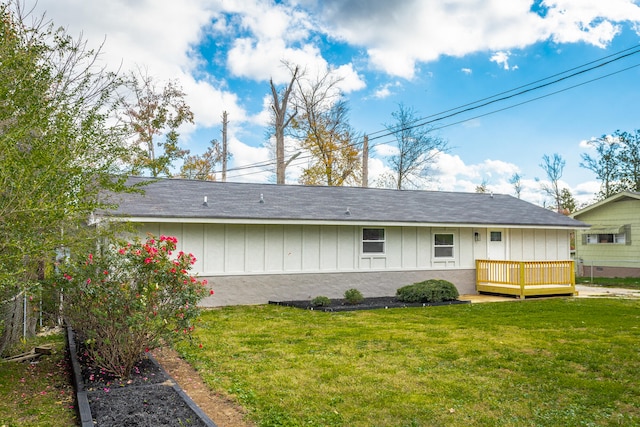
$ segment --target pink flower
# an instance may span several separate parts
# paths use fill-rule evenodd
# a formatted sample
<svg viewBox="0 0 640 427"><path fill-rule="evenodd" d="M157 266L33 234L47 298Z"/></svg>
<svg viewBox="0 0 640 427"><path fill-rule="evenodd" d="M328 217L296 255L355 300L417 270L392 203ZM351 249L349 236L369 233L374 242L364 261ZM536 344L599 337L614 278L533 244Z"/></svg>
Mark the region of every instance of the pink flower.
<svg viewBox="0 0 640 427"><path fill-rule="evenodd" d="M210 295L213 295L214 294L214 290L210 290Z"/></svg>
<svg viewBox="0 0 640 427"><path fill-rule="evenodd" d="M106 270L103 271L104 275L108 275L110 273Z"/></svg>
<svg viewBox="0 0 640 427"><path fill-rule="evenodd" d="M91 278L88 278L86 282L88 284L92 283L91 282Z"/></svg>
<svg viewBox="0 0 640 427"><path fill-rule="evenodd" d="M152 258L148 257L149 258L145 258L144 263L147 264L151 263L153 261Z"/></svg>

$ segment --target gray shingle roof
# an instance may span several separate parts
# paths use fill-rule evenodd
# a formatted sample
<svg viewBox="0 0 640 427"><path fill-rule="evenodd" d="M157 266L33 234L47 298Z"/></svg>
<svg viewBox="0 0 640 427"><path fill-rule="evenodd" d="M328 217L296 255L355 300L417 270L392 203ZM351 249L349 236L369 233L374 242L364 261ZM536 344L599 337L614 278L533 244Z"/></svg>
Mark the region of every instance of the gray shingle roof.
<svg viewBox="0 0 640 427"><path fill-rule="evenodd" d="M117 209L105 214L133 218L182 218L210 220L219 219L240 219L256 222L274 220L342 222L365 223L419 223L453 225L467 224L490 225L539 226L576 228L586 226L581 222L508 195L450 192L394 190L352 187L333 187L216 182L174 179L160 179L144 187L144 194L118 194L112 200L119 205ZM133 177L128 181L133 184L145 181L149 178ZM207 206L202 205L207 196Z"/></svg>

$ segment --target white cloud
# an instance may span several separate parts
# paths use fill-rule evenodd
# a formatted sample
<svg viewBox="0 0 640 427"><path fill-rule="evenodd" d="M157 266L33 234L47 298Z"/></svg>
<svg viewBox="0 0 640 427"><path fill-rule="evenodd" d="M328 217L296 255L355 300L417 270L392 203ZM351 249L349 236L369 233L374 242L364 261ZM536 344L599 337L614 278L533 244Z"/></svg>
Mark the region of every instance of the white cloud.
<svg viewBox="0 0 640 427"><path fill-rule="evenodd" d="M462 68L461 70L464 74L471 75L472 73L472 69L470 68Z"/></svg>
<svg viewBox="0 0 640 427"><path fill-rule="evenodd" d="M481 51L505 51L522 48L543 40L551 40L561 43L585 42L600 47L608 45L617 33L621 22L640 23L640 6L631 0L556 0L542 2L543 14L531 11L532 2L528 0L499 0L484 2L473 0L462 0L455 2L427 2L420 0L398 2L374 1L367 3L367 13L363 13L357 1L329 0L315 3L326 31L348 42L366 49L373 66L389 74L413 79L417 63L433 61L443 55L458 56Z"/></svg>
<svg viewBox="0 0 640 427"><path fill-rule="evenodd" d="M509 61L508 63L511 53L509 52L500 51L495 53L490 57L490 61L496 63L500 66L505 70L510 70Z"/></svg>

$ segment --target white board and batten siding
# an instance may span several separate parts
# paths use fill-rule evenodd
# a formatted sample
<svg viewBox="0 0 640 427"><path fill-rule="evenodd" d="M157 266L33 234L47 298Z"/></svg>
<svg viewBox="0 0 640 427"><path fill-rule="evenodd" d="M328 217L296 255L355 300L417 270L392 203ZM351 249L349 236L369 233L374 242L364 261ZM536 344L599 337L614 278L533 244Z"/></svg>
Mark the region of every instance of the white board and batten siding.
<svg viewBox="0 0 640 427"><path fill-rule="evenodd" d="M257 224L165 223L148 223L141 226L141 237L149 232L157 236L164 234L178 237L178 249L193 254L197 259L193 271L201 276L212 276L381 271L475 269L475 259L487 259L496 249L490 249L492 229L461 227L372 226L366 228L384 228L384 253L362 253L362 226L346 225ZM517 260L570 260L569 231L560 229L506 228L501 230L504 259ZM434 234L453 234L453 257L435 257L434 252Z"/></svg>

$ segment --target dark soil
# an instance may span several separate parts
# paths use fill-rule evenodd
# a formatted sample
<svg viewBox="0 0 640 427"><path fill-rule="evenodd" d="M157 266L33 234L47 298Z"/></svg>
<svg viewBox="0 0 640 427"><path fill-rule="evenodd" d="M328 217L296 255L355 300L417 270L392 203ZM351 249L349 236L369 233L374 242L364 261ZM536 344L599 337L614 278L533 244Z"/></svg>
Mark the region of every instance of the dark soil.
<svg viewBox="0 0 640 427"><path fill-rule="evenodd" d="M100 427L110 427L147 426L152 427L197 426L205 427L209 425L202 420L174 387L174 382L164 370L152 359L146 356L135 365L130 377L126 380L120 379L105 371L94 366L88 354L82 347L78 345L78 359L94 425Z"/></svg>
<svg viewBox="0 0 640 427"><path fill-rule="evenodd" d="M330 312L359 310L382 309L412 307L420 307L435 306L470 303L467 301L462 301L458 300L441 302L425 303L410 303L399 301L394 297L372 297L363 299L363 301L357 304L350 304L344 299L331 299L331 304L328 306L316 307L312 305L310 300L280 301L269 301L270 304L289 306L304 309Z"/></svg>

